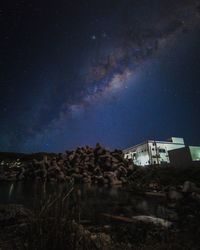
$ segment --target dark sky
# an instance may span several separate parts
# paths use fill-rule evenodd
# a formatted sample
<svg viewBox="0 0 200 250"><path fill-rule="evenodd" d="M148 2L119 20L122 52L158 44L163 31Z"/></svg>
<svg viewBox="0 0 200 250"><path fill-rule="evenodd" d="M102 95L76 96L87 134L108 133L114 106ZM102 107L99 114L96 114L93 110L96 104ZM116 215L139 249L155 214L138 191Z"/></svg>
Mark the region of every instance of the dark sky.
<svg viewBox="0 0 200 250"><path fill-rule="evenodd" d="M98 141L109 148L124 148L147 139L164 139L173 136L184 137L187 144L200 144L200 1L192 0L63 0L52 1L23 0L5 1L0 8L0 138L0 151L19 151L23 152L44 151L62 151L86 144L93 145Z"/></svg>

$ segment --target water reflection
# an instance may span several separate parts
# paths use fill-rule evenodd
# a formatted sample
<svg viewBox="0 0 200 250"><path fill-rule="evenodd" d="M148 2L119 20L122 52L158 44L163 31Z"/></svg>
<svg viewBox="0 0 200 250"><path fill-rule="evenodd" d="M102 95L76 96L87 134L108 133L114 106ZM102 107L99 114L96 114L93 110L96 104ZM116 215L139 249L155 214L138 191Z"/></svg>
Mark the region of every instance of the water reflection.
<svg viewBox="0 0 200 250"><path fill-rule="evenodd" d="M10 186L9 191L9 201L10 199L11 198L14 186L13 182Z"/></svg>
<svg viewBox="0 0 200 250"><path fill-rule="evenodd" d="M78 211L80 211L79 215L79 219L93 221L97 224L101 219L101 214L104 213L122 215L130 217L139 214L156 214L158 207L162 206L162 201L154 198L153 199L149 199L139 196L134 195L128 192L122 187L99 187L91 185L80 185L74 187L74 191L71 193L70 198L71 202L75 204ZM51 195L58 195L68 188L69 188L67 184L50 183L32 182L34 183L21 182L17 182L13 183L0 183L0 203L14 203L23 204L28 207L32 208L43 200L47 199Z"/></svg>

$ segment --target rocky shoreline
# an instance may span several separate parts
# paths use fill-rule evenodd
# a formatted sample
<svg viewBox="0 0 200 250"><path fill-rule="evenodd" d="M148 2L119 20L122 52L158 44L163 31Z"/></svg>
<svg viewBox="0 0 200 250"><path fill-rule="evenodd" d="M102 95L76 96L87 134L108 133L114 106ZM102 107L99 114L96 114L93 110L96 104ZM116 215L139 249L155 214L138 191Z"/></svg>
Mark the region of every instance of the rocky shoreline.
<svg viewBox="0 0 200 250"><path fill-rule="evenodd" d="M197 250L200 246L199 241L200 201L200 167L194 167L183 169L178 169L172 166L161 167L155 166L144 168L134 166L132 162L125 159L121 150L108 151L98 143L94 149L87 146L71 151L67 151L63 154L41 154L27 157L23 156L17 159L3 159L0 163L0 182L17 181L24 181L30 183L37 180L38 184L50 182L57 183L69 183L71 187L69 192L47 200L38 211L30 210L21 205L12 204L0 205L0 249L4 250L13 249L67 249L81 250L86 249L101 249L105 250L120 249L139 249L143 250L162 249L183 250L190 249ZM116 186L123 185L126 191L133 195L149 196L163 199L164 205L158 207L157 215L141 213L137 215L114 214L102 213L101 218L108 224L92 225L80 221L78 209L82 209L77 203L80 198L75 196L71 209L67 206L69 196L73 193L76 184ZM70 212L75 210L75 214Z"/></svg>
<svg viewBox="0 0 200 250"><path fill-rule="evenodd" d="M101 214L104 223L100 225L91 224L79 219L77 216L72 216L67 206L69 194L73 192L73 188L68 193L52 198L42 205L38 211L27 208L21 205L14 204L0 205L0 249L4 250L15 249L61 249L86 250L100 249L104 250L125 249L139 249L143 250L158 249L170 249L174 250L189 249L195 250L199 249L199 232L200 210L200 201L194 197L193 188L198 188L187 181L183 186L182 192L171 192L166 196L165 205L160 212L160 217L140 214L142 215L126 217L122 214ZM74 203L74 208L78 205ZM66 198L66 204L63 202Z"/></svg>

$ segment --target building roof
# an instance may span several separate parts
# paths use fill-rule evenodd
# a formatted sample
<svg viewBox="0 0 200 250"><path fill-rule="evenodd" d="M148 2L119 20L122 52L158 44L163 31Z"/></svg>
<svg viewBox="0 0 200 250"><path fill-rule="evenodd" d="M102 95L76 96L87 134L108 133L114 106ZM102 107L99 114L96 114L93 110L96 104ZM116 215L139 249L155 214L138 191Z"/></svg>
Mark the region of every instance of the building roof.
<svg viewBox="0 0 200 250"><path fill-rule="evenodd" d="M178 142L173 142L173 140L172 142L173 138L182 139L184 138L182 138L172 137L170 142L170 139L166 141L149 140L143 142L139 144L137 144L131 147L127 148L123 150L124 153L128 152L140 146L144 145L148 143L157 143L166 144L181 145L185 145L184 141L182 140L183 142L182 143Z"/></svg>

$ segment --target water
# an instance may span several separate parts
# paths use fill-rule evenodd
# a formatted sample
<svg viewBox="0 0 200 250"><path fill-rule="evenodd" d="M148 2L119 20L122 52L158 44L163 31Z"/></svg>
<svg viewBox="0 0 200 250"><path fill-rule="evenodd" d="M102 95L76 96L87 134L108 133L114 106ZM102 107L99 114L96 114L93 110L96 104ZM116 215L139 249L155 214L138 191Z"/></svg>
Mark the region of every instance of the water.
<svg viewBox="0 0 200 250"><path fill-rule="evenodd" d="M70 199L74 199L77 203L79 202L80 206L80 213L81 219L93 222L97 224L102 220L102 213L106 213L114 215L119 215L129 217L142 214L149 215L157 215L158 208L163 205L163 201L159 198L149 198L141 196L135 195L131 192L127 192L126 188L120 187L101 187L90 185L76 185ZM46 198L50 195L57 195L61 193L64 189L68 188L66 184L51 183L31 182L18 182L8 183L0 183L0 203L6 204L10 203L15 204L22 204L29 208L31 208L42 199ZM78 192L79 196L76 195ZM79 201L78 202L77 198L78 197Z"/></svg>

